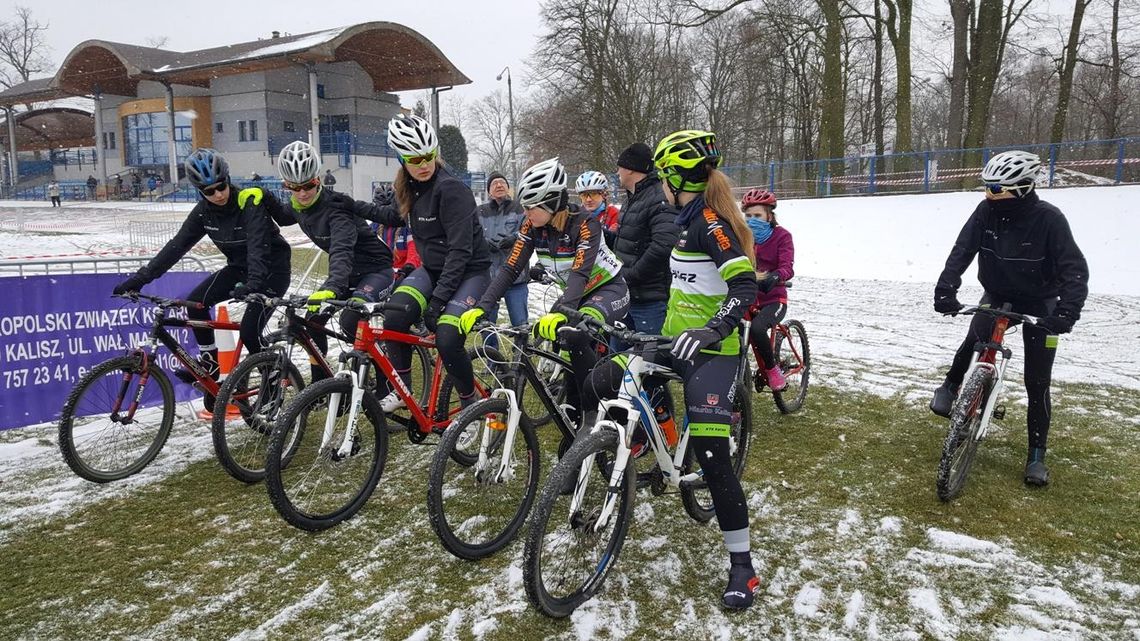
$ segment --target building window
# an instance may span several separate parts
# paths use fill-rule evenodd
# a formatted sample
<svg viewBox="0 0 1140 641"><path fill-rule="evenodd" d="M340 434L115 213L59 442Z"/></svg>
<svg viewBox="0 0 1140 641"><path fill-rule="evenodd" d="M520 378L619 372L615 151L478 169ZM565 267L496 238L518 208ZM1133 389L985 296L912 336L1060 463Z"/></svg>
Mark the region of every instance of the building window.
<svg viewBox="0 0 1140 641"><path fill-rule="evenodd" d="M240 142L258 141L258 133L257 120L243 121L238 121L238 138Z"/></svg>
<svg viewBox="0 0 1140 641"><path fill-rule="evenodd" d="M295 125L293 121L283 121L283 131L291 133L295 132Z"/></svg>
<svg viewBox="0 0 1140 641"><path fill-rule="evenodd" d="M116 132L103 132L103 148L111 150L116 149Z"/></svg>
<svg viewBox="0 0 1140 641"><path fill-rule="evenodd" d="M317 84L317 97L321 99L325 99L325 86L322 84Z"/></svg>
<svg viewBox="0 0 1140 641"><path fill-rule="evenodd" d="M169 118L166 113L143 113L123 117L122 121L127 164L132 166L167 165L169 161L168 128ZM183 161L192 151L192 121L180 113L176 113L174 135L177 162ZM114 148L114 133L109 138L110 148Z"/></svg>
<svg viewBox="0 0 1140 641"><path fill-rule="evenodd" d="M215 125L215 133L224 133L224 126L223 122L216 122Z"/></svg>
<svg viewBox="0 0 1140 641"><path fill-rule="evenodd" d="M258 141L258 120L250 120L249 123L249 141Z"/></svg>
<svg viewBox="0 0 1140 641"><path fill-rule="evenodd" d="M238 121L238 138L240 142L247 142L247 130L246 121Z"/></svg>

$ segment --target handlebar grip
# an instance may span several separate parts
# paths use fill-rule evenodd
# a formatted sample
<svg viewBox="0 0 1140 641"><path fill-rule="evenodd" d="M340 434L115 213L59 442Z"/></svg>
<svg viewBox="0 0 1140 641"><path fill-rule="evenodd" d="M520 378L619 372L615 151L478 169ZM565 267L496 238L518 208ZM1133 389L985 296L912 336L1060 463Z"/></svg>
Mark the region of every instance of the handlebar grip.
<svg viewBox="0 0 1140 641"><path fill-rule="evenodd" d="M381 306L382 311L392 311L408 313L412 312L412 303L397 303L390 301L385 301Z"/></svg>

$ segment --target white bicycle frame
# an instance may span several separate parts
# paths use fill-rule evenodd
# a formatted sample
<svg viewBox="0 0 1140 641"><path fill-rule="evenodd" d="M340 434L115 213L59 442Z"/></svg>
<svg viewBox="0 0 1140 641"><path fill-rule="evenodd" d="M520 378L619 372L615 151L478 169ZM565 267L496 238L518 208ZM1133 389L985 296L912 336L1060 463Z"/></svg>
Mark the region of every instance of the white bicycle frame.
<svg viewBox="0 0 1140 641"><path fill-rule="evenodd" d="M684 426L674 455L670 458L663 430L654 418L654 411L642 386L643 376L658 375L674 380L679 377L672 369L647 361L640 353L632 352L627 355L628 360L616 400L603 400L599 403L598 420L591 429L591 434L608 428L618 433L618 449L608 484L610 488L619 487L629 463L631 451L631 439L639 423L644 419L652 449L667 486L679 487L682 482L694 482L703 476L698 472L681 475L681 470L689 436L687 421ZM580 510L588 477L593 473L595 453L582 462L570 507L571 514ZM607 495L602 511L594 526L594 531L599 531L607 526L615 508L618 493L610 491ZM604 418L611 409L626 410L627 420L624 424Z"/></svg>
<svg viewBox="0 0 1140 641"><path fill-rule="evenodd" d="M1003 345L995 350L995 364L980 361L980 352L975 350L971 358L970 364L963 378L963 382L968 381L976 369L989 368L995 375L994 385L989 395L981 418L981 422L975 440L980 441L987 435L991 422L991 418L1004 385L1004 375L1008 362L1004 352L1004 336ZM1026 316L1031 321L1035 321L1034 317Z"/></svg>

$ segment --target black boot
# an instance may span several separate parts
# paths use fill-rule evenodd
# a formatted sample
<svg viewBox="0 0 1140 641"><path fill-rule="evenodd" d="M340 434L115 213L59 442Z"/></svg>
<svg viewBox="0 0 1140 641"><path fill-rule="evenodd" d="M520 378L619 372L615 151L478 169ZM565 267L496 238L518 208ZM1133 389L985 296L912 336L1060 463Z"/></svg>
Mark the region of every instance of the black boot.
<svg viewBox="0 0 1140 641"><path fill-rule="evenodd" d="M957 395L956 386L952 386L949 382L944 382L941 386L936 389L930 404L930 408L933 413L942 417L949 418Z"/></svg>
<svg viewBox="0 0 1140 641"><path fill-rule="evenodd" d="M1024 476L1024 481L1027 485L1041 487L1046 486L1049 482L1049 473L1044 461L1045 460L1046 448L1030 448L1027 459Z"/></svg>
<svg viewBox="0 0 1140 641"><path fill-rule="evenodd" d="M734 610L741 610L750 607L753 603L760 583L753 568L749 551L748 552L730 553L730 566L728 583L722 598L724 607Z"/></svg>

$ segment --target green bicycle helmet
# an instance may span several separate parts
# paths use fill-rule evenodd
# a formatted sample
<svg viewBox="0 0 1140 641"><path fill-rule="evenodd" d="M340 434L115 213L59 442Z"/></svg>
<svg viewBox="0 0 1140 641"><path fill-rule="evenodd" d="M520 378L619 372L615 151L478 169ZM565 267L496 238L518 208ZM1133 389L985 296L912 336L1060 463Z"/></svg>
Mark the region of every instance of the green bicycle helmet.
<svg viewBox="0 0 1140 641"><path fill-rule="evenodd" d="M654 156L654 163L661 178L675 191L701 192L706 189L709 169L721 166L723 159L716 145L716 135L712 132L697 130L682 130L668 135L658 143Z"/></svg>

